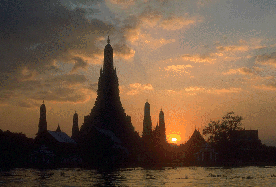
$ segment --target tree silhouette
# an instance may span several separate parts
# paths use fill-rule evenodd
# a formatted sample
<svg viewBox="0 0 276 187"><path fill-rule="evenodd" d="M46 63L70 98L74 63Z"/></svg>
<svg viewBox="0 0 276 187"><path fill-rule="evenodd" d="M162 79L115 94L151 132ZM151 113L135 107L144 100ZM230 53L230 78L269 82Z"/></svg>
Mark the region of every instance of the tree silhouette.
<svg viewBox="0 0 276 187"><path fill-rule="evenodd" d="M222 142L229 141L227 142L232 141L234 136L233 135L234 131L242 130L241 125L242 125L241 121L244 119L240 116L236 115L235 116L233 110L232 112L228 112L227 114L222 117L222 120L212 121L203 129L203 135L209 135L208 140L211 144L218 144Z"/></svg>
<svg viewBox="0 0 276 187"><path fill-rule="evenodd" d="M208 141L215 149L219 154L221 159L224 160L228 160L234 157L239 153L236 153L238 146L235 141L235 132L243 130L241 127L242 123L240 122L244 119L241 116L235 115L233 111L228 113L222 117L222 120L212 121L203 129L203 135L208 136Z"/></svg>

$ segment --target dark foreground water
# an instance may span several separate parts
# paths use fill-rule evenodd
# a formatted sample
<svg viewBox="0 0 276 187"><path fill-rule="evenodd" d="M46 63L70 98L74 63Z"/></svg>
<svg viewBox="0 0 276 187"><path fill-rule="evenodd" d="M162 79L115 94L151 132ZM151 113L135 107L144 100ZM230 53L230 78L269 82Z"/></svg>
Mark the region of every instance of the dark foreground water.
<svg viewBox="0 0 276 187"><path fill-rule="evenodd" d="M73 169L38 170L34 169L15 169L8 172L0 172L0 186L267 186L265 187L276 186L276 167L254 167L232 168L192 167L176 167L178 168L164 167L166 168L152 169L134 168L122 169L115 171L99 171L95 170Z"/></svg>

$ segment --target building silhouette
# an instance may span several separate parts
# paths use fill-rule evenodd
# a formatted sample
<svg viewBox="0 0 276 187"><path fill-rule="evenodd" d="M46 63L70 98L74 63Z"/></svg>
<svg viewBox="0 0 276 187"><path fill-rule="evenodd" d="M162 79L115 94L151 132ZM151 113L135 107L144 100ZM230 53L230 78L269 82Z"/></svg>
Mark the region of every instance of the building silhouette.
<svg viewBox="0 0 276 187"><path fill-rule="evenodd" d="M181 144L179 148L178 157L181 160L192 163L201 164L208 164L215 163L217 158L217 154L214 150L205 140L199 131L195 129L192 135L189 139L185 144Z"/></svg>
<svg viewBox="0 0 276 187"><path fill-rule="evenodd" d="M94 135L90 134L95 131L95 127L102 129L111 131L120 139L127 144L134 132L134 128L132 125L130 116L127 116L123 108L122 104L120 100L119 91L119 87L118 78L116 73L116 69L113 64L113 49L110 44L110 40L108 36L107 44L104 50L104 61L103 68L100 69L100 76L98 81L98 85L97 96L94 106L91 110L90 114L84 117L84 122L80 129L80 134L84 139Z"/></svg>
<svg viewBox="0 0 276 187"><path fill-rule="evenodd" d="M55 132L61 132L60 125L58 123L58 126Z"/></svg>
<svg viewBox="0 0 276 187"><path fill-rule="evenodd" d="M150 113L150 105L147 101L145 104L144 111L143 129L142 139L143 138L145 140L149 140L152 134L152 123Z"/></svg>
<svg viewBox="0 0 276 187"><path fill-rule="evenodd" d="M159 114L159 125L160 139L160 143L164 144L165 142L166 144L166 130L165 126L164 113L162 110L162 108Z"/></svg>
<svg viewBox="0 0 276 187"><path fill-rule="evenodd" d="M47 127L46 114L46 107L44 103L44 99L43 102L43 103L40 107L40 115L38 129L38 133L36 134L39 134L43 132L46 132L47 131Z"/></svg>
<svg viewBox="0 0 276 187"><path fill-rule="evenodd" d="M64 143L71 143L76 144L76 142L72 139L64 132L62 132L59 123L56 130L54 131L47 130L46 111L46 107L43 100L43 104L40 107L40 116L39 120L38 131L37 135L35 139L35 143L47 145L50 143L48 142L57 143L55 142ZM51 142L50 140L51 138Z"/></svg>
<svg viewBox="0 0 276 187"><path fill-rule="evenodd" d="M157 143L164 146L167 143L166 138L166 130L165 126L164 113L161 108L161 110L159 114L159 125L158 122L155 128L152 133L152 135L154 138L156 143Z"/></svg>
<svg viewBox="0 0 276 187"><path fill-rule="evenodd" d="M78 115L75 111L75 114L73 116L73 123L72 130L72 134L71 138L75 139L78 135L79 134L78 119Z"/></svg>

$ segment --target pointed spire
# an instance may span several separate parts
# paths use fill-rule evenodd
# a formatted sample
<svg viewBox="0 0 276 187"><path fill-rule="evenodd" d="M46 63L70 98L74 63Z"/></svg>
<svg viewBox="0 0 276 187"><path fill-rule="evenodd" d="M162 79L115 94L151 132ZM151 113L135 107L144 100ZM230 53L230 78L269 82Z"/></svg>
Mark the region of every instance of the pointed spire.
<svg viewBox="0 0 276 187"><path fill-rule="evenodd" d="M58 122L58 128L57 126L56 132L61 132L61 130Z"/></svg>
<svg viewBox="0 0 276 187"><path fill-rule="evenodd" d="M43 105L44 103L44 97L43 99Z"/></svg>
<svg viewBox="0 0 276 187"><path fill-rule="evenodd" d="M110 44L110 40L108 35L107 43Z"/></svg>

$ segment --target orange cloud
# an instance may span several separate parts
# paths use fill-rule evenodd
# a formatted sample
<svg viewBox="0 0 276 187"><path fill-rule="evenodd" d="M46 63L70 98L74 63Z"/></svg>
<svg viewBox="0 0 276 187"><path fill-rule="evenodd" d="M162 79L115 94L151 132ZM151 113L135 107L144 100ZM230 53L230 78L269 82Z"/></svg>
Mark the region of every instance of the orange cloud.
<svg viewBox="0 0 276 187"><path fill-rule="evenodd" d="M194 66L192 66L188 64L189 65L174 65L165 67L166 72L167 71L180 72L188 73L189 72L185 71L187 68L191 68Z"/></svg>
<svg viewBox="0 0 276 187"><path fill-rule="evenodd" d="M223 88L224 89L211 89L207 90L207 93L216 94L222 94L233 93L237 93L241 91L243 89L239 88L231 88L227 89Z"/></svg>
<svg viewBox="0 0 276 187"><path fill-rule="evenodd" d="M267 64L276 66L276 52L274 52L270 54L265 54L256 56L256 62L260 64Z"/></svg>
<svg viewBox="0 0 276 187"><path fill-rule="evenodd" d="M219 46L216 48L220 51L239 51L244 52L249 50L249 46L243 45L244 46L240 46L236 45L237 46L233 45L231 46Z"/></svg>
<svg viewBox="0 0 276 187"><path fill-rule="evenodd" d="M128 8L130 6L135 5L136 0L105 0L108 1L113 4L116 5L118 5L122 7L123 8Z"/></svg>
<svg viewBox="0 0 276 187"><path fill-rule="evenodd" d="M185 91L189 92L193 91L191 92L198 91L203 91L206 89L202 87L188 87L190 88L185 88Z"/></svg>
<svg viewBox="0 0 276 187"><path fill-rule="evenodd" d="M253 86L253 87L257 89L265 90L270 91L275 91L276 89L276 85L269 85L261 84L263 85Z"/></svg>
<svg viewBox="0 0 276 187"><path fill-rule="evenodd" d="M129 87L127 89L129 90L125 93L128 95L136 95L144 91L153 91L154 89L152 85L151 84L147 84L133 83L134 84L129 84Z"/></svg>
<svg viewBox="0 0 276 187"><path fill-rule="evenodd" d="M199 54L195 55L185 54L183 57L183 59L188 61L192 61L196 63L211 63L209 64L215 63L213 62L217 59L211 57L215 56L213 54L205 55L197 55Z"/></svg>
<svg viewBox="0 0 276 187"><path fill-rule="evenodd" d="M249 68L245 67L241 67L243 68L233 69L231 69L227 72L222 74L227 75L236 74L251 75L255 75L259 72L263 70L262 69L258 67Z"/></svg>
<svg viewBox="0 0 276 187"><path fill-rule="evenodd" d="M173 16L171 17L170 17L161 21L160 25L163 29L170 30L178 30L184 27L185 26L193 24L195 24L196 21L195 18L191 19L189 19L182 17L177 17Z"/></svg>

